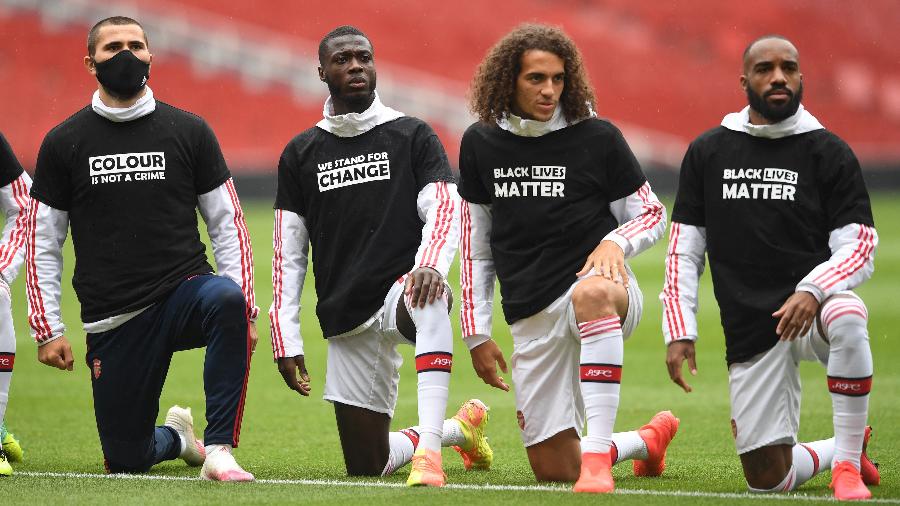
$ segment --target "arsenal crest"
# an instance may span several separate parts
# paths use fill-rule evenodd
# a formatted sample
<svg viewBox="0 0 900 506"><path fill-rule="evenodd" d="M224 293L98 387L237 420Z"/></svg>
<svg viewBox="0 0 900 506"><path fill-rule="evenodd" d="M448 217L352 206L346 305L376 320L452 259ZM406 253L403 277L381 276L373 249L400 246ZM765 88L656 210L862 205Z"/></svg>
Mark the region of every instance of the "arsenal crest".
<svg viewBox="0 0 900 506"><path fill-rule="evenodd" d="M95 358L92 363L93 373L95 379L99 379L99 378L101 374L101 360L96 358Z"/></svg>

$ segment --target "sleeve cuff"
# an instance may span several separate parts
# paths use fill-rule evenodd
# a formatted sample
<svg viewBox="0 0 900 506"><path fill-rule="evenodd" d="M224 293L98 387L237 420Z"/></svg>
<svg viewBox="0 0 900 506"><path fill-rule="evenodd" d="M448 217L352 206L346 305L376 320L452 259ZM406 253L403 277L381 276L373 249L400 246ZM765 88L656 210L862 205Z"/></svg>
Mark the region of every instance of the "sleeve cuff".
<svg viewBox="0 0 900 506"><path fill-rule="evenodd" d="M492 339L489 335L481 334L474 334L469 336L465 336L463 339L467 346L470 351L476 347Z"/></svg>
<svg viewBox="0 0 900 506"><path fill-rule="evenodd" d="M247 317L248 315L248 321L251 322L255 323L257 320L259 316L260 308L257 306L253 306L252 308L248 308Z"/></svg>
<svg viewBox="0 0 900 506"><path fill-rule="evenodd" d="M800 283L796 288L796 292L802 291L810 293L821 305L825 295L821 289L815 285L810 283Z"/></svg>
<svg viewBox="0 0 900 506"><path fill-rule="evenodd" d="M64 335L65 334L61 332L57 334L55 334L45 340L38 342L37 343L38 347L41 347L51 342L56 340Z"/></svg>
<svg viewBox="0 0 900 506"><path fill-rule="evenodd" d="M623 251L625 258L629 256L631 248L630 242L624 237L613 231L606 235L603 239L605 241L609 241L613 242L619 246Z"/></svg>

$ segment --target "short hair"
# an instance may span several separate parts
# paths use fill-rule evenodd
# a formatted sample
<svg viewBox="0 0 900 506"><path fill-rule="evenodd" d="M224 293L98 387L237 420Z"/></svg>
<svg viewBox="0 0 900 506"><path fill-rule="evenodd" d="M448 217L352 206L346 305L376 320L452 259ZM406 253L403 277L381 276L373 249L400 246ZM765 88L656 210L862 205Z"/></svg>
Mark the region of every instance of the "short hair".
<svg viewBox="0 0 900 506"><path fill-rule="evenodd" d="M112 16L104 19L96 23L89 32L87 40L87 47L89 56L93 57L96 51L96 46L100 28L109 25L136 25L141 28L145 42L149 47L149 40L143 26L137 21L132 18L123 16Z"/></svg>
<svg viewBox="0 0 900 506"><path fill-rule="evenodd" d="M318 50L318 55L320 64L324 64L325 54L328 42L333 39L339 37L349 35L361 36L367 40L371 46L372 44L368 37L359 29L350 25L343 25L335 28L329 32L321 39Z"/></svg>
<svg viewBox="0 0 900 506"><path fill-rule="evenodd" d="M541 24L522 24L504 37L490 50L477 69L470 88L469 109L481 121L489 124L494 123L509 112L515 98L516 84L521 68L521 57L528 50L542 50L555 54L564 61L565 78L563 91L560 100L563 114L569 122L589 117L595 98L581 55L575 44L561 28Z"/></svg>
<svg viewBox="0 0 900 506"><path fill-rule="evenodd" d="M777 34L772 33L761 36L755 39L748 44L744 50L742 56L742 62L745 61L748 56L750 51L755 44L764 40L775 39L782 40L794 45L787 37Z"/></svg>

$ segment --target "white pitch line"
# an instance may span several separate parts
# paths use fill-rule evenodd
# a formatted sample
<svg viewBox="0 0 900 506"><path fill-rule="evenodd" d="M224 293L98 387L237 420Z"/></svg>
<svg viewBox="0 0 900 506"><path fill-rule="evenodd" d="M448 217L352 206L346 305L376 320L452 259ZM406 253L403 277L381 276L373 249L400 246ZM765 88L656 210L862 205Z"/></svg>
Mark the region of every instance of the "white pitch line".
<svg viewBox="0 0 900 506"><path fill-rule="evenodd" d="M618 488L614 493L622 495L635 495L745 500L806 501L826 501L833 500L831 496L811 495L799 493L777 494L725 493L693 491L629 489ZM104 479L117 480L162 481L184 482L205 481L198 477L120 474L73 473L16 471L13 476L22 476L42 478ZM405 483L377 481L355 481L300 479L258 479L254 483L269 485L292 485L385 488L406 488ZM458 484L448 484L443 488L457 490L498 491L516 491L570 493L572 488L565 486L542 485ZM865 502L875 504L900 504L900 498L875 498Z"/></svg>

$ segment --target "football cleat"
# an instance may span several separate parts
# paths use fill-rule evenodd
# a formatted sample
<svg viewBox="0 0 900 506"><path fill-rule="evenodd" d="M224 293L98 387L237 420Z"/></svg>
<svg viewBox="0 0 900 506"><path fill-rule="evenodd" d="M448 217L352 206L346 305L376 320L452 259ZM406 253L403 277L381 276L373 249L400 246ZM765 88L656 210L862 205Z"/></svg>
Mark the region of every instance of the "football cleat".
<svg viewBox="0 0 900 506"><path fill-rule="evenodd" d="M194 467L202 465L205 461L206 455L202 440L195 437L193 426L193 420L190 408L185 408L175 405L168 410L164 425L173 429L179 434L185 443L185 447L179 456L190 466Z"/></svg>
<svg viewBox="0 0 900 506"><path fill-rule="evenodd" d="M4 424L0 424L0 443L2 443L2 448L9 462L22 462L24 459L24 451L19 442L12 433L8 432Z"/></svg>
<svg viewBox="0 0 900 506"><path fill-rule="evenodd" d="M8 460L5 452L0 447L0 476L10 476L13 474L13 470Z"/></svg>
<svg viewBox="0 0 900 506"><path fill-rule="evenodd" d="M221 481L247 482L255 480L254 476L250 473L242 469L237 463L228 447L223 445L217 445L216 449L207 454L200 475L204 480Z"/></svg>
<svg viewBox="0 0 900 506"><path fill-rule="evenodd" d="M860 473L864 484L870 486L876 486L880 484L880 475L878 467L878 464L870 459L867 454L867 448L872 432L872 426L866 426L864 436L862 453L860 459Z"/></svg>
<svg viewBox="0 0 900 506"><path fill-rule="evenodd" d="M612 463L610 453L601 453L589 452L582 454L582 459L580 475L573 488L573 492L578 493L610 493L614 491L614 481L611 472Z"/></svg>
<svg viewBox="0 0 900 506"><path fill-rule="evenodd" d="M493 458L493 452L485 435L485 430L489 417L488 413L489 409L483 402L477 399L470 399L463 404L453 418L458 422L466 441L464 445L451 447L461 455L466 470L474 469L485 470L490 468Z"/></svg>
<svg viewBox="0 0 900 506"><path fill-rule="evenodd" d="M871 498L871 493L863 482L860 472L853 464L847 461L836 462L832 469L832 479L829 486L833 489L835 499L840 500L861 500Z"/></svg>
<svg viewBox="0 0 900 506"><path fill-rule="evenodd" d="M641 427L638 432L646 444L648 452L648 458L644 460L633 460L633 471L635 476L644 476L649 477L660 476L664 470L666 465L665 458L668 445L675 436L679 427L680 419L676 418L670 411L662 411L653 416L649 423Z"/></svg>
<svg viewBox="0 0 900 506"><path fill-rule="evenodd" d="M446 476L443 471L442 466L442 456L440 452L421 448L416 450L412 458L411 470L407 482L407 486L423 486L444 487L446 480Z"/></svg>

